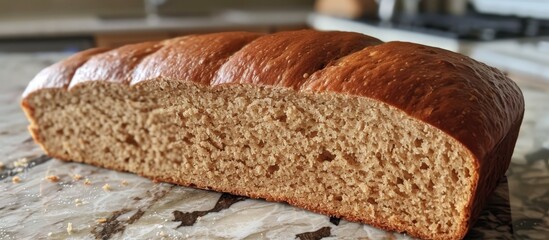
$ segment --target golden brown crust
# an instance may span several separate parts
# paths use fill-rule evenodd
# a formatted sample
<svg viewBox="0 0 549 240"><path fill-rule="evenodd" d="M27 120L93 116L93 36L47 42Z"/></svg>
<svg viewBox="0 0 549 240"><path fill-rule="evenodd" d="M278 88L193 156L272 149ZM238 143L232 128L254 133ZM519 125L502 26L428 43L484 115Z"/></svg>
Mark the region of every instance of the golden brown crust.
<svg viewBox="0 0 549 240"><path fill-rule="evenodd" d="M247 45L228 60L217 73L211 85L216 85L228 83L244 83L262 85L286 87L297 89L309 76L340 58L369 46L381 44L380 40L357 33L339 32L322 32L306 30L300 31L282 32L264 36Z"/></svg>
<svg viewBox="0 0 549 240"><path fill-rule="evenodd" d="M254 33L223 33L182 37L157 43L145 43L126 46L101 54L106 49L94 49L83 52L45 69L35 77L26 89L22 105L31 121L31 134L33 129L32 109L25 102L30 93L41 89L56 88L62 89L89 81L110 81L132 85L146 80L163 79L188 81L211 86L226 84L250 84L294 89L298 91L329 92L360 96L378 100L391 105L422 121L440 129L463 144L476 159L477 171L470 174L475 181L472 197L468 206L470 218L465 218L462 231L459 236L463 237L482 209L486 200L508 167L524 111L524 103L522 94L516 84L497 70L462 55L440 49L410 43L396 42L383 43L377 39L355 33L333 32L321 32L306 30L262 36ZM391 230L402 230L402 228L380 220L366 220L358 216L343 216L348 219L362 221L375 226ZM277 196L256 196L252 193L243 193L235 189L215 189L228 192L278 201L297 202ZM318 209L313 206L297 205L311 210L331 215L338 214L327 209ZM406 230L413 235L425 237L413 229ZM184 185L190 185L167 178L162 180ZM33 134L37 143L41 142L37 135ZM197 186L204 189L212 186ZM67 156L57 156L67 160Z"/></svg>
<svg viewBox="0 0 549 240"><path fill-rule="evenodd" d="M459 54L444 50L411 43L397 42L390 42L366 48L342 59L336 64L316 73L302 89L321 92L329 91L373 98L397 107L412 116L439 128L463 143L478 159L483 159L492 148L501 141L514 124L521 118L524 106L522 95L517 85L497 70Z"/></svg>
<svg viewBox="0 0 549 240"><path fill-rule="evenodd" d="M75 72L69 87L88 81L106 81L127 84L132 80L132 75L134 67L139 63L141 59L159 49L163 44L156 42L146 42L144 43L134 44L128 45L99 54L93 56Z"/></svg>
<svg viewBox="0 0 549 240"><path fill-rule="evenodd" d="M478 179L476 189L469 205L470 217L466 226L469 227L473 226L476 220L481 213L490 195L495 189L501 177L504 176L509 166L517 138L519 133L522 120L522 114L520 118L512 127L503 140L498 143L487 155L483 161L478 161L479 165L479 170L476 175ZM462 236L466 235L467 227L462 232Z"/></svg>
<svg viewBox="0 0 549 240"><path fill-rule="evenodd" d="M95 48L84 51L78 53L68 58L46 68L39 72L29 84L23 94L23 98L27 96L31 93L39 90L44 89L61 88L66 89L69 85L72 78L77 69L83 64L91 57L97 54L107 51L109 49L103 48Z"/></svg>
<svg viewBox="0 0 549 240"><path fill-rule="evenodd" d="M150 56L146 58L135 68L131 85L136 84L142 81L161 78L164 79L185 80L208 85L219 67L233 54L238 51L244 46L262 35L257 33L237 32L229 32L201 35L187 36L170 40L160 49Z"/></svg>

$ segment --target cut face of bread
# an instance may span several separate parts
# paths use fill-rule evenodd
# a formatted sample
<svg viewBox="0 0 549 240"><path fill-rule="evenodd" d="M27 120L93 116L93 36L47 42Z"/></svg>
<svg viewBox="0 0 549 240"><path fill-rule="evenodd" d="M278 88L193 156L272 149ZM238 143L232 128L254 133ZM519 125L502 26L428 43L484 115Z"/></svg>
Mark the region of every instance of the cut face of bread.
<svg viewBox="0 0 549 240"><path fill-rule="evenodd" d="M297 94L293 90L252 86L223 86L211 88L185 82L156 80L145 82L128 90L126 86L99 82L75 87L68 92L55 90L45 91L31 98L28 103L35 120L30 129L49 154L61 158L134 173L158 180L277 201L283 201L315 211L368 223L388 229L412 232L425 237L450 237L465 228L470 201L475 181L475 165L470 152L454 139L436 128L420 122L394 107L366 98L325 93L319 94L304 92Z"/></svg>
<svg viewBox="0 0 549 240"><path fill-rule="evenodd" d="M239 32L186 36L159 42L129 45L112 50L94 49L79 53L42 71L31 81L24 94L22 107L31 123L29 129L35 140L50 156L138 174L157 180L276 201L284 201L303 208L425 238L461 239L480 213L486 201L508 168L524 112L524 100L517 85L497 70L456 53L411 43L395 42L384 43L374 38L355 33L304 30L265 35Z"/></svg>

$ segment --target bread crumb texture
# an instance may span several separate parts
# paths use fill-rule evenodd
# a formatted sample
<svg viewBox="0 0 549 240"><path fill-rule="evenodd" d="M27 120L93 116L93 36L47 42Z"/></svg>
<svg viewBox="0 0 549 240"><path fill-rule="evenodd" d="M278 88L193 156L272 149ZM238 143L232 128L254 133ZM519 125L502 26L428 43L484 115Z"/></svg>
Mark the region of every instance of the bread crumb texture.
<svg viewBox="0 0 549 240"><path fill-rule="evenodd" d="M74 174L72 177L74 181L78 181L82 179L82 176L79 174Z"/></svg>
<svg viewBox="0 0 549 240"><path fill-rule="evenodd" d="M21 167L23 168L28 166L28 159L26 158L22 158L18 160L13 162L13 166L17 168Z"/></svg>
<svg viewBox="0 0 549 240"><path fill-rule="evenodd" d="M70 221L67 225L67 228L66 228L68 235L72 235L73 231L73 226L71 222Z"/></svg>
<svg viewBox="0 0 549 240"><path fill-rule="evenodd" d="M16 184L21 182L21 178L19 176L15 176L13 177L12 178L12 183Z"/></svg>
<svg viewBox="0 0 549 240"><path fill-rule="evenodd" d="M470 156L463 146L437 129L414 119L388 105L364 98L327 94L294 93L289 90L252 87L211 89L192 84L158 80L128 92L122 86L107 84L84 85L62 94L52 91L43 94L49 101L33 98L38 124L52 126L41 129L45 148L62 158L140 174L154 179L279 201L286 201L305 208L393 229L402 225L401 232L422 229L423 236L451 236L462 227L455 219L466 219L466 209L471 192L473 165ZM103 191L113 190L109 184L104 184ZM92 181L85 179L84 184L89 185Z"/></svg>
<svg viewBox="0 0 549 240"><path fill-rule="evenodd" d="M60 179L58 176L54 175L47 175L45 179L51 182L58 182Z"/></svg>
<svg viewBox="0 0 549 240"><path fill-rule="evenodd" d="M103 190L106 191L111 191L112 189L112 187L108 184L104 184L102 187Z"/></svg>

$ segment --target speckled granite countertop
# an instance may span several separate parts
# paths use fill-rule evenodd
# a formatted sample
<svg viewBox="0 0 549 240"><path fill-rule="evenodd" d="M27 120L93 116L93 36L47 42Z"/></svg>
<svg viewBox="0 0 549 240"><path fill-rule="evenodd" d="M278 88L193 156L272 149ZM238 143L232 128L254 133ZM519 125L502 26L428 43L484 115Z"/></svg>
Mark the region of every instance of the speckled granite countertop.
<svg viewBox="0 0 549 240"><path fill-rule="evenodd" d="M19 107L20 94L30 79L42 68L66 56L62 54L31 54L27 55L0 55L0 162L4 165L0 173L0 239L122 239L129 238L152 239L329 239L408 239L406 235L385 232L369 226L316 214L280 203L274 203L159 183L130 174L117 172L76 163L68 163L47 157L33 142L26 130L27 122ZM501 179L500 184L478 222L468 234L468 238L501 239L549 239L549 93L533 89L523 88L526 101L526 114L507 178ZM20 183L12 183L13 177L20 178ZM105 184L109 184L110 190L104 189ZM59 179L46 179L56 175Z"/></svg>

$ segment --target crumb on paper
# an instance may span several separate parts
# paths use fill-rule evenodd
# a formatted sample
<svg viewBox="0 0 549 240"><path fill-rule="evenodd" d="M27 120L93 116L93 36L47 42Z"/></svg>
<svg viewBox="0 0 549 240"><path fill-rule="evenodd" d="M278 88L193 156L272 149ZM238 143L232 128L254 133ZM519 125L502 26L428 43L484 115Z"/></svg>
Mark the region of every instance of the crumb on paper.
<svg viewBox="0 0 549 240"><path fill-rule="evenodd" d="M76 200L74 201L76 206L79 206L83 204L82 200L78 199L74 199Z"/></svg>
<svg viewBox="0 0 549 240"><path fill-rule="evenodd" d="M72 234L73 230L72 223L69 222L67 225L67 232L70 236Z"/></svg>
<svg viewBox="0 0 549 240"><path fill-rule="evenodd" d="M21 182L21 178L19 176L16 176L12 177L12 182L15 183L20 183Z"/></svg>
<svg viewBox="0 0 549 240"><path fill-rule="evenodd" d="M107 222L107 219L105 218L100 218L95 220L97 221L95 222L99 223L103 223Z"/></svg>
<svg viewBox="0 0 549 240"><path fill-rule="evenodd" d="M122 180L120 184L123 186L127 186L128 184L129 183L125 180Z"/></svg>
<svg viewBox="0 0 549 240"><path fill-rule="evenodd" d="M91 180L90 180L86 178L84 181L84 184L87 185L91 185L92 184Z"/></svg>
<svg viewBox="0 0 549 240"><path fill-rule="evenodd" d="M164 231L160 231L159 234L159 236L163 237L167 236L166 235Z"/></svg>
<svg viewBox="0 0 549 240"><path fill-rule="evenodd" d="M78 174L75 174L71 177L73 177L73 180L78 181L82 179L82 176Z"/></svg>
<svg viewBox="0 0 549 240"><path fill-rule="evenodd" d="M13 161L13 166L16 167L27 167L28 165L28 159L26 158L22 158L18 160L14 162Z"/></svg>
<svg viewBox="0 0 549 240"><path fill-rule="evenodd" d="M104 184L106 185L103 185L102 189L105 191L111 191L112 189L112 187L108 184Z"/></svg>
<svg viewBox="0 0 549 240"><path fill-rule="evenodd" d="M45 177L47 178L46 179L51 182L57 182L61 179L57 176L55 175L49 175Z"/></svg>

